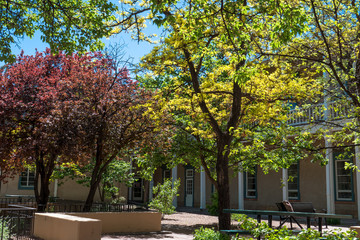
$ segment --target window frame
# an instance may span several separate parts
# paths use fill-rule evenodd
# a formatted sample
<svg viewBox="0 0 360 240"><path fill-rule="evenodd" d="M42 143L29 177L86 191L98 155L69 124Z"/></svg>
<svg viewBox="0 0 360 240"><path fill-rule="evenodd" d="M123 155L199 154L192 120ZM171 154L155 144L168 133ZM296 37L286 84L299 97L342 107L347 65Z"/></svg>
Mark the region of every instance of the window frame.
<svg viewBox="0 0 360 240"><path fill-rule="evenodd" d="M21 190L33 190L34 188L35 182L35 173L29 169L27 168L25 171L21 172L20 176L19 174L18 189ZM30 175L31 173L34 174L34 176L33 185L30 185ZM26 178L26 185L22 185L23 179L25 176ZM27 175L23 176L24 172Z"/></svg>
<svg viewBox="0 0 360 240"><path fill-rule="evenodd" d="M353 202L355 201L354 182L354 178L353 173L350 168L349 170L350 174L350 188L351 188L348 192L352 193L351 194L351 198L342 198L338 197L339 192L338 181L337 163L340 162L348 162L353 163L353 159L345 152L335 152L337 153L333 153L333 165L334 183L334 187L335 201L348 202ZM341 155L343 155L342 159L338 157Z"/></svg>
<svg viewBox="0 0 360 240"><path fill-rule="evenodd" d="M292 164L291 165L287 170L288 180L288 198L290 200L300 200L300 164L301 163L297 162ZM296 171L297 173L296 180L297 189L289 189L289 170L292 165L293 166L296 165ZM289 193L291 192L297 192L297 197L290 197ZM295 181L292 181L293 184Z"/></svg>
<svg viewBox="0 0 360 240"><path fill-rule="evenodd" d="M250 190L256 193L255 194L254 196L248 194L249 191L248 186L248 182L249 174L252 174L248 172L244 172L244 198L247 199L257 199L258 195L257 186L257 167L255 167L253 175L255 183L255 188Z"/></svg>
<svg viewBox="0 0 360 240"><path fill-rule="evenodd" d="M163 168L162 171L162 182L164 183L166 179L171 179L171 170L166 168ZM165 176L167 175L170 177Z"/></svg>

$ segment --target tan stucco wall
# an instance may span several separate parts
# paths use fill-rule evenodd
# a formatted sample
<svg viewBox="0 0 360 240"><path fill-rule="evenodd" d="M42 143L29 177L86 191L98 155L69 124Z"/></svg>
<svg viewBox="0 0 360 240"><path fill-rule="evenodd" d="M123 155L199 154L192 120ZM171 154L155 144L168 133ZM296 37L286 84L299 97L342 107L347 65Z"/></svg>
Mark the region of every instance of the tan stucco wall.
<svg viewBox="0 0 360 240"><path fill-rule="evenodd" d="M74 180L68 178L64 180L63 180L61 185L59 185L58 190L58 197L62 199L74 200L85 201L89 191L89 188L79 184ZM94 201L99 201L100 199L98 192L97 190L94 199Z"/></svg>
<svg viewBox="0 0 360 240"><path fill-rule="evenodd" d="M245 199L244 204L245 209L256 209L273 210L277 210L275 203L282 200L282 188L281 181L282 175L280 171L276 172L272 171L266 174L259 168L257 170L257 199Z"/></svg>
<svg viewBox="0 0 360 240"><path fill-rule="evenodd" d="M23 195L34 196L34 190L29 190L19 189L19 176L14 176L16 177L7 179L7 183L1 183L1 190L0 192L1 196L10 195ZM49 190L50 188L51 196L53 192L53 183L50 183Z"/></svg>
<svg viewBox="0 0 360 240"><path fill-rule="evenodd" d="M57 195L58 198L68 200L85 201L89 191L89 188L79 184L75 182L77 181L67 178L63 180L58 186ZM5 197L3 196L10 195L23 195L34 196L34 190L23 190L18 188L19 178L20 177L16 177L12 179L8 179L8 182L4 184L1 184L0 196ZM128 198L128 187L124 184L116 184L119 188L119 195ZM49 188L50 190L50 196L54 196L54 182L50 182ZM101 201L97 190L94 201Z"/></svg>
<svg viewBox="0 0 360 240"><path fill-rule="evenodd" d="M101 226L102 224L100 220L74 216L67 215L63 214L47 213L36 213L34 223L34 235L45 240L101 240Z"/></svg>
<svg viewBox="0 0 360 240"><path fill-rule="evenodd" d="M311 157L300 161L299 170L300 179L299 185L300 183L300 200L298 201L305 202L312 202L314 207L319 210L326 209L327 204L326 199L326 167L319 164L321 163L311 163Z"/></svg>
<svg viewBox="0 0 360 240"><path fill-rule="evenodd" d="M127 233L142 232L152 232L161 231L161 213L157 212L98 212L96 213L71 213L72 216L76 216L88 218L101 220L102 224L102 233L129 232Z"/></svg>

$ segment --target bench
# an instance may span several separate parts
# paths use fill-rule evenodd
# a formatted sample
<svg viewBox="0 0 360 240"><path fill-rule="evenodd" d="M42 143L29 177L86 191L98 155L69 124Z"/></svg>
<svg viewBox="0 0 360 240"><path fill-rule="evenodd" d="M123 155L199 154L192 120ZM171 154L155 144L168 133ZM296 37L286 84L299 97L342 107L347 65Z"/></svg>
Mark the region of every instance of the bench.
<svg viewBox="0 0 360 240"><path fill-rule="evenodd" d="M294 212L311 212L316 213L317 211L314 207L312 202L292 202L291 204L293 208ZM323 209L320 211L319 212L323 213L327 213L327 210L325 209ZM326 228L328 227L327 225L326 218L324 218L324 222L326 226ZM315 221L315 218L314 219ZM315 222L316 224L316 221Z"/></svg>
<svg viewBox="0 0 360 240"><path fill-rule="evenodd" d="M257 220L259 224L261 221L261 216L263 215L268 216L268 222L270 227L272 227L272 217L275 216L286 216L301 217L305 217L307 220L307 228L310 228L310 219L313 218L317 218L318 220L318 230L322 235L322 218L348 219L352 219L352 215L345 215L335 214L307 212L296 212L278 211L256 210L251 210L231 209L224 209L223 212L226 213L234 213L250 215L257 215Z"/></svg>

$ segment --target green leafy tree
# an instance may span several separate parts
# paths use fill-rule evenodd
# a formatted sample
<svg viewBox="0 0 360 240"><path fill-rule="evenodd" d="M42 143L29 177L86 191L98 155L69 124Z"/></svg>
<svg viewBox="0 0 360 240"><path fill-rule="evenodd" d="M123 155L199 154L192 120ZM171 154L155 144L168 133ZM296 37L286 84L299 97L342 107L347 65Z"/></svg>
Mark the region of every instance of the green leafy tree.
<svg viewBox="0 0 360 240"><path fill-rule="evenodd" d="M175 208L173 205L173 201L178 194L178 190L180 185L180 181L179 179L173 182L172 181L171 179L165 179L164 183L163 184L159 184L154 187L153 188L153 193L155 196L151 201L148 206L155 209L162 213L162 217L164 218L165 214L172 214L175 212Z"/></svg>
<svg viewBox="0 0 360 240"><path fill-rule="evenodd" d="M134 174L131 169L132 169L131 163L127 161L123 160L118 160L110 163L102 174L101 181L98 186L98 191L101 201L103 202L108 199L116 201L119 196L119 188L116 186L121 183L125 184L130 187L134 180ZM91 176L92 171L93 173L94 163L92 162L85 165L80 165L73 163L69 163L63 164L56 168L54 172L52 177L55 179L65 180L69 178L76 180L77 183L90 188Z"/></svg>
<svg viewBox="0 0 360 240"><path fill-rule="evenodd" d="M288 166L291 162L299 159L299 145L306 145L307 141L285 138L296 131L287 126L286 120L287 101L301 101L305 98L312 97L317 88L311 75L295 75L288 66L268 59L259 59L258 44L266 44L270 48L276 48L285 44L305 29L304 22L306 18L304 9L286 1L221 1L215 2L193 1L154 1L148 0L138 5L136 1L123 1L130 4L131 8L121 14L125 17L120 20L124 27L135 31L140 40L147 38L139 32L147 19L164 28L166 35L160 45L156 46L151 53L144 58L141 67L149 71L146 80L152 79L149 85L159 87L159 103L165 110L173 115L179 131L175 137L174 147L169 150L178 153L173 155L185 162L197 163L199 169L201 164L218 191L219 197L219 229L226 229L230 228L230 215L223 213L223 209L230 207L229 179L229 169L240 170L250 170L256 165L262 166L265 171ZM309 136L305 133L296 138ZM188 142L184 147L180 142ZM143 15L147 10L149 15Z"/></svg>
<svg viewBox="0 0 360 240"><path fill-rule="evenodd" d="M94 0L90 1L76 0L65 0L61 1L53 0L42 1L38 0L0 0L0 61L11 61L16 59L11 53L11 46L18 43L23 36L33 37L36 31L41 31L41 40L49 44L51 49L56 50L64 50L70 53L77 51L83 52L89 49L93 51L103 47L103 43L101 42L101 38L108 36L112 28L109 27L110 23L115 20L113 15L117 8L114 4L106 0Z"/></svg>
<svg viewBox="0 0 360 240"><path fill-rule="evenodd" d="M324 89L323 99L329 104L325 107L330 112L329 116L324 116L325 108L318 112L318 115L323 117L316 123L326 126L328 140L333 141L333 147L349 149L359 144L358 135L359 134L360 92L360 25L359 21L360 17L359 11L360 1L340 0L341 1L321 0L303 0L296 3L307 12L306 25L306 30L291 41L288 45L284 46L278 47L276 52L269 49L262 45L259 45L259 51L263 56L276 58L291 63L296 63L298 69L302 71L312 71L317 73L318 80L322 85ZM353 119L348 121L333 121L342 118ZM324 149L320 145L319 150ZM321 133L323 137L325 133Z"/></svg>

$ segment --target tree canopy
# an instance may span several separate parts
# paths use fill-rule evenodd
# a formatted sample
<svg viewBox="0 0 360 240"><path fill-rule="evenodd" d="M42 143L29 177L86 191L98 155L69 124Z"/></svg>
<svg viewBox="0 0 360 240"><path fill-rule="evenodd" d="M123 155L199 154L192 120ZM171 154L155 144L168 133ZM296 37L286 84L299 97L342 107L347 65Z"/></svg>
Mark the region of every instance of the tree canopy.
<svg viewBox="0 0 360 240"><path fill-rule="evenodd" d="M48 43L53 51L64 50L70 53L77 51L84 52L88 50L93 51L103 47L103 43L101 42L101 38L108 36L111 29L109 26L114 19L114 13L118 7L107 0L66 0L62 1L52 0L45 1L31 0L1 0L0 3L0 61L11 61L15 59L11 52L12 45L17 44L25 36L32 38L36 31L41 31L41 41Z"/></svg>
<svg viewBox="0 0 360 240"><path fill-rule="evenodd" d="M35 188L35 193L39 206L46 206L49 193L48 185L56 164L67 163L73 163L81 165L92 163L92 168L89 194L87 202L90 208L96 190L106 169L112 161L123 159L125 151L151 139L157 122L150 120L146 113L148 108L147 104L151 97L151 93L142 89L137 82L132 80L128 77L127 70L114 68L114 62L110 59L106 58L100 53L77 54L67 55L63 53L54 54L48 49L43 53L38 53L34 56L20 55L15 63L6 66L0 77L1 94L0 99L0 133L1 143L0 148L2 177L6 177L23 169L25 165L35 165L36 169ZM41 185L38 192L37 185L40 180Z"/></svg>
<svg viewBox="0 0 360 240"><path fill-rule="evenodd" d="M312 91L317 89L311 73L297 75L289 65L277 62L268 57L262 58L259 46L265 46L275 51L305 30L306 11L297 4L284 1L151 1L122 1L132 6L122 13L123 18L119 21L126 28L133 30L140 39L147 39L140 32L147 19L164 28L164 38L160 45L154 48L150 54L144 58L141 67L151 71L145 78L151 85L161 87L160 91L163 107L173 115L184 136L180 139L200 148L196 151L205 170L217 187L219 195L219 229L229 228L230 222L229 215L222 213L222 209L230 207L229 188L229 169L233 167L238 168L240 162L274 168L286 165L297 158L298 154L285 154L286 150L295 150L295 144L300 142L288 140L289 130L286 124L286 110L288 101L300 101L305 98L314 96ZM211 169L216 173L211 174Z"/></svg>

